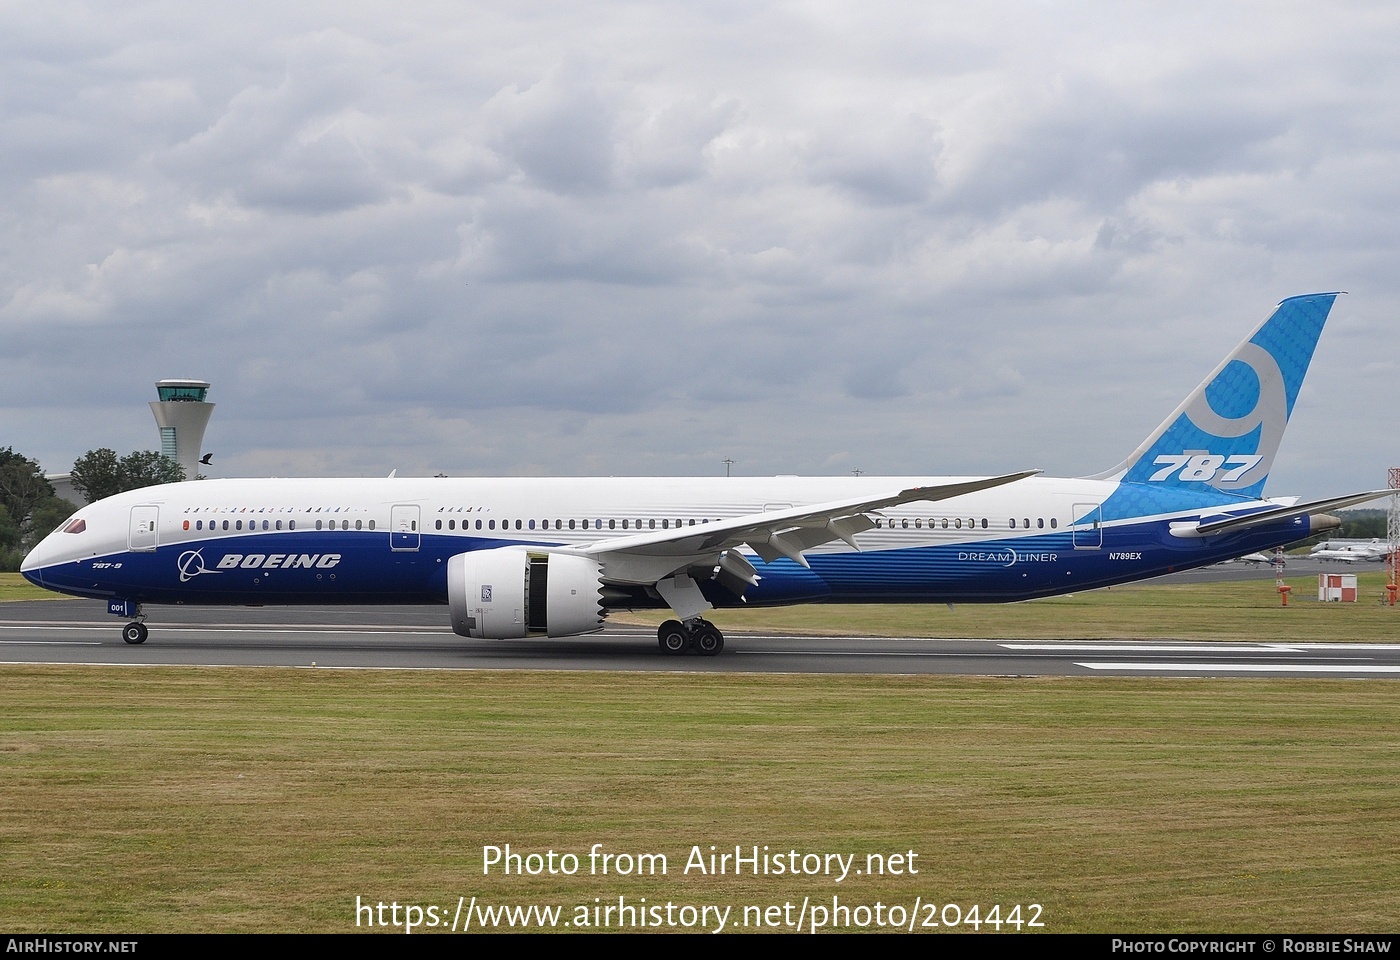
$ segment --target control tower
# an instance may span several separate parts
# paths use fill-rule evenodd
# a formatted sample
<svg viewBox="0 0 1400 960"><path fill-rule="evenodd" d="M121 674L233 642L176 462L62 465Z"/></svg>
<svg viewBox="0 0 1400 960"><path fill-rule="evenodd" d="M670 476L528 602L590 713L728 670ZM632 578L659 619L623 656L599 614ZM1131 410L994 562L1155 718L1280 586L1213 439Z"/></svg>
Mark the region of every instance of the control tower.
<svg viewBox="0 0 1400 960"><path fill-rule="evenodd" d="M210 384L204 381L188 379L165 379L155 383L159 399L150 405L160 432L162 455L176 462L184 469L186 479L191 480L197 476L200 464L203 435L215 405L205 400Z"/></svg>

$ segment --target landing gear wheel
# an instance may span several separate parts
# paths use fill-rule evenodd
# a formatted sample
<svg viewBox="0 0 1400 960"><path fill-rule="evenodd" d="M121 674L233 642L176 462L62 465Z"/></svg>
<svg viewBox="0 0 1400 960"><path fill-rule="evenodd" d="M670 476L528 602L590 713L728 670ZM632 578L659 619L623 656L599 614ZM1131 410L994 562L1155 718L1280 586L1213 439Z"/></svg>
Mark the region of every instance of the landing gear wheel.
<svg viewBox="0 0 1400 960"><path fill-rule="evenodd" d="M128 644L137 645L144 643L148 636L148 630L144 623L138 622L130 622L123 628L122 635L123 640Z"/></svg>
<svg viewBox="0 0 1400 960"><path fill-rule="evenodd" d="M658 642L661 650L665 653L671 655L680 655L685 653L690 643L690 637L683 624L675 620L666 620L658 630Z"/></svg>
<svg viewBox="0 0 1400 960"><path fill-rule="evenodd" d="M703 656L716 656L723 650L724 642L722 634L718 629L708 622L703 622L693 634L693 638L697 653Z"/></svg>

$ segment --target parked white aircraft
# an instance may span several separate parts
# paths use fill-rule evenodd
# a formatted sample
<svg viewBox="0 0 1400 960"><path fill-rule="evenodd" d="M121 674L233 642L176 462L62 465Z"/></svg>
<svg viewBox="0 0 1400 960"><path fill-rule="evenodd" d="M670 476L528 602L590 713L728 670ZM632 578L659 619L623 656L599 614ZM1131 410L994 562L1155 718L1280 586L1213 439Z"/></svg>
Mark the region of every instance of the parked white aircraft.
<svg viewBox="0 0 1400 960"><path fill-rule="evenodd" d="M885 478L295 479L197 481L131 491L85 507L32 551L21 568L31 582L65 593L108 600L109 612L131 619L122 633L129 644L146 640L146 604L447 603L453 630L465 637L502 639L597 632L609 609L666 606L677 614L658 630L662 650L717 654L724 638L702 615L715 606L823 601L964 603L1020 600L1149 578L1287 544L1339 524L1321 512L1384 496L1384 490L1303 503L1264 500L1262 490L1319 336L1336 293L1285 299L1121 465L1091 478L1051 480L1026 470L990 477Z"/></svg>
<svg viewBox="0 0 1400 960"><path fill-rule="evenodd" d="M1369 541L1353 542L1327 541L1314 547L1309 556L1314 559L1352 563L1357 562L1373 562L1385 560L1390 552L1389 544L1377 537Z"/></svg>
<svg viewBox="0 0 1400 960"><path fill-rule="evenodd" d="M1257 552L1253 552L1241 556L1221 561L1222 564L1241 562L1248 563L1252 565L1265 564L1273 564L1277 561L1272 556ZM1282 562L1281 557L1278 562Z"/></svg>

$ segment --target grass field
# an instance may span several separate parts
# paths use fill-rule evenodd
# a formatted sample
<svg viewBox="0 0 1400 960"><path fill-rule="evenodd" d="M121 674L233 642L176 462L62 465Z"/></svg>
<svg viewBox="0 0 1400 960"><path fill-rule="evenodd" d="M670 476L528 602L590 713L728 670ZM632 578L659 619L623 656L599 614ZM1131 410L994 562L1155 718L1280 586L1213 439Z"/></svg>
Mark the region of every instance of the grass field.
<svg viewBox="0 0 1400 960"><path fill-rule="evenodd" d="M884 678L8 667L0 676L0 849L5 853L0 915L9 931L353 931L355 900L447 905L474 895L489 903L666 902L744 906L802 901L884 904L1043 905L1047 931L1393 931L1400 898L1400 861L1394 850L1394 812L1400 802L1400 687L1386 682ZM917 853L917 876L847 878L684 875L688 852L712 845L830 854ZM483 876L483 846L510 844L515 851L577 853L585 865L576 877ZM587 876L587 853L595 842L611 853L665 853L666 877Z"/></svg>
<svg viewBox="0 0 1400 960"><path fill-rule="evenodd" d="M568 908L637 903L731 906L730 930L742 924L744 908L802 904L915 908L919 930L931 903L987 912L1040 903L1046 931L1393 931L1400 908L1400 861L1394 846L1395 809L1400 809L1400 686L1388 681L1089 679L515 673L11 666L0 668L0 922L9 931L355 931L357 900L455 909L459 895L494 905L554 904ZM1283 611L1266 582L1239 586L1135 587L1004 608L799 608L735 613L748 624L801 626L838 613L849 627L885 631L879 616L921 635L1113 635L1393 639L1396 611L1371 602L1344 606L1300 599ZM857 856L917 853L916 874L876 876L713 876L683 872L692 847ZM515 852L580 856L577 875L483 875L483 846L509 844ZM605 852L666 855L665 876L588 875L592 845Z"/></svg>
<svg viewBox="0 0 1400 960"><path fill-rule="evenodd" d="M61 595L34 586L26 581L18 572L0 572L0 602L18 600L61 599Z"/></svg>

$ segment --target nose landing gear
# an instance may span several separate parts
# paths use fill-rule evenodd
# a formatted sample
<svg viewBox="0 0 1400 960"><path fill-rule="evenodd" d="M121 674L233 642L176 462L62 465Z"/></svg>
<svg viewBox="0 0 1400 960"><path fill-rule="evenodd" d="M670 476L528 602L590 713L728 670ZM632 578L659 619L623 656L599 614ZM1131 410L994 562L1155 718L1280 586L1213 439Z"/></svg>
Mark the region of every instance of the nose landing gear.
<svg viewBox="0 0 1400 960"><path fill-rule="evenodd" d="M135 645L144 643L148 636L148 630L144 623L145 617L140 603L134 600L115 598L108 600L108 614L132 619L122 628L122 638L125 643Z"/></svg>

